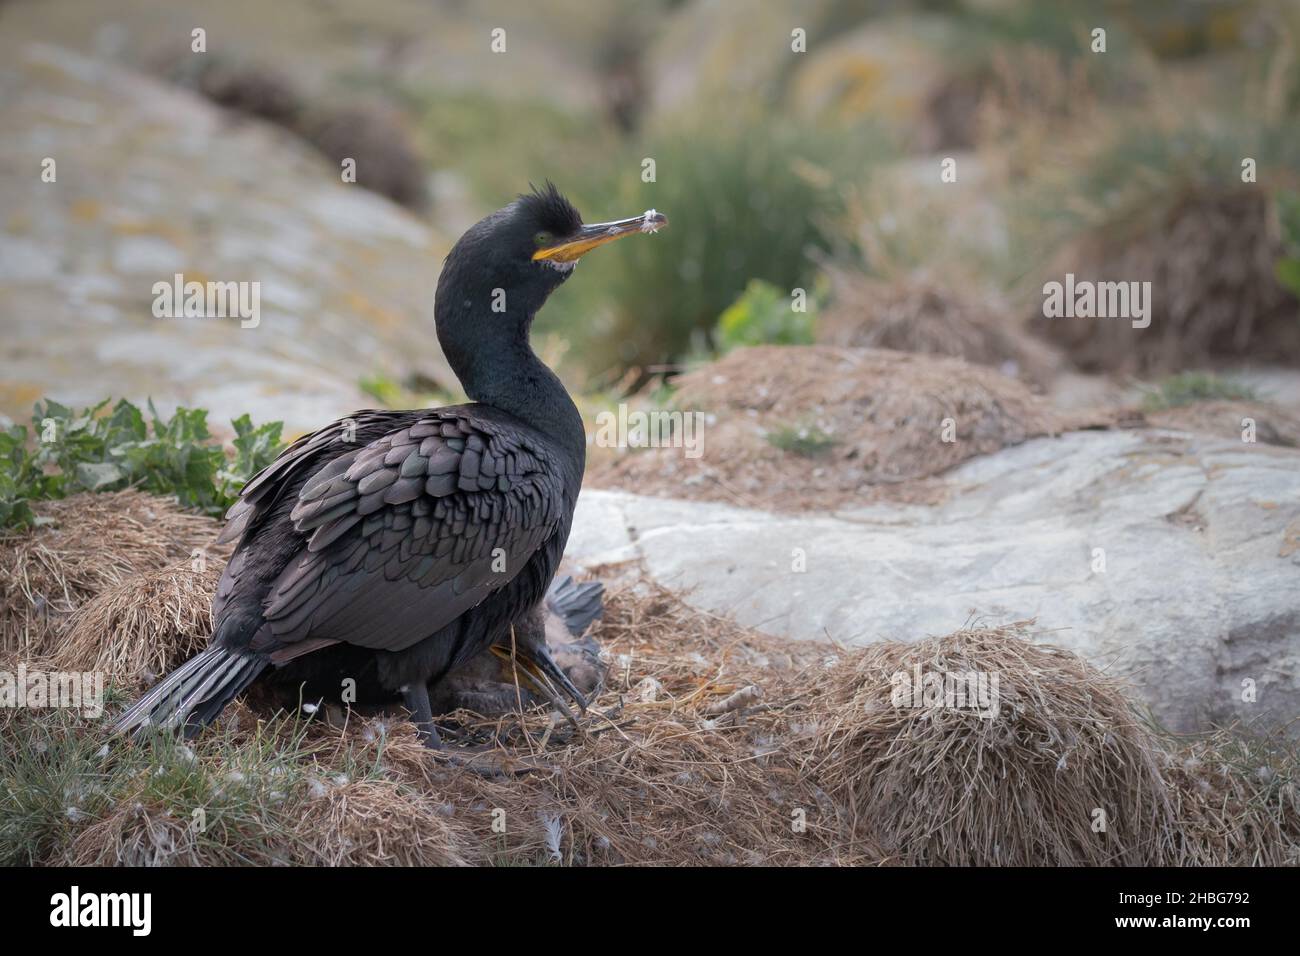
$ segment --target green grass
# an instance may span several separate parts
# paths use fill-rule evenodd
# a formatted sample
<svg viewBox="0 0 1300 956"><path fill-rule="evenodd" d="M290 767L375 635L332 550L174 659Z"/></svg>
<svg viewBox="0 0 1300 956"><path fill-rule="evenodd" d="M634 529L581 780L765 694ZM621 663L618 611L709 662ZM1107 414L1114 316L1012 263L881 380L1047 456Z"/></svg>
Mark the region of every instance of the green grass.
<svg viewBox="0 0 1300 956"><path fill-rule="evenodd" d="M1189 405L1196 402L1220 400L1233 401L1256 401L1259 397L1254 388L1209 374L1196 372L1185 372L1170 377L1159 383L1155 390L1148 392L1143 403L1145 410L1156 411Z"/></svg>
<svg viewBox="0 0 1300 956"><path fill-rule="evenodd" d="M1275 274L1280 284L1298 298L1300 298L1300 192L1280 192L1275 199L1284 248L1284 254L1275 265Z"/></svg>
<svg viewBox="0 0 1300 956"><path fill-rule="evenodd" d="M781 450L801 457L814 458L827 454L840 441L815 426L801 425L784 425L767 432L765 438L768 443Z"/></svg>
<svg viewBox="0 0 1300 956"><path fill-rule="evenodd" d="M260 723L255 733L236 742L229 731L216 727L190 743L164 734L136 746L108 736L106 720L91 722L68 710L9 710L0 723L8 745L0 751L0 865L32 865L54 861L86 827L116 812L136 813L131 829L148 833L150 845L140 851L159 863L268 864L310 858L309 847L298 847L295 828L310 797L315 770L313 750L306 741L306 719L283 715ZM376 767L351 765L347 772L350 779L362 779L376 773Z"/></svg>

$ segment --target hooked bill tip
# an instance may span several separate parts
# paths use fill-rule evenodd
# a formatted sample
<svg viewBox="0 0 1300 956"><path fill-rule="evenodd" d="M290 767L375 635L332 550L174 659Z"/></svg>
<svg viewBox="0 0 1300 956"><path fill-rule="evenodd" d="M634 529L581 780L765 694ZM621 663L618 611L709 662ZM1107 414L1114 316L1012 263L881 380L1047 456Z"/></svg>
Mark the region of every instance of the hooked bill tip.
<svg viewBox="0 0 1300 956"><path fill-rule="evenodd" d="M641 226L642 231L648 233L653 233L668 224L667 217L652 208L646 210L643 216L643 222Z"/></svg>

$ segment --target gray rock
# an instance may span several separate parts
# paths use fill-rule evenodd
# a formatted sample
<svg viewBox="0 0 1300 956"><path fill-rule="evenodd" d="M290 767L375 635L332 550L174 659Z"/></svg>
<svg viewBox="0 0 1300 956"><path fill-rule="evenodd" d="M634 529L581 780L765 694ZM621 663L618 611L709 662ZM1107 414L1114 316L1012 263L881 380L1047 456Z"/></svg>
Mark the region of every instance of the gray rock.
<svg viewBox="0 0 1300 956"><path fill-rule="evenodd" d="M246 411L257 421L284 419L288 435L304 431L373 402L359 387L365 376L421 374L451 390L458 387L433 334L433 287L447 244L418 219L380 196L348 183L309 147L269 125L236 119L189 93L67 50L8 38L0 44L0 206L0 414L27 423L33 402L44 395L82 406L107 397L154 398L165 413L179 404L208 408L215 427ZM153 285L180 272L187 280L260 283L260 323L245 329L237 318L155 318ZM57 162L57 181L42 182L42 161L48 156Z"/></svg>
<svg viewBox="0 0 1300 956"><path fill-rule="evenodd" d="M1158 718L1174 730L1190 731L1235 718L1282 725L1300 712L1300 451L1167 431L1082 431L1037 440L968 462L948 474L949 499L935 507L883 504L835 514L773 514L705 503L658 499L611 491L584 490L569 550L570 559L588 568L631 564L696 605L774 634L855 644L947 634L970 621L1000 623L1035 618L1037 639L1069 648L1133 681ZM1243 702L1243 681L1254 681L1257 702ZM806 555L806 572L792 571L798 548Z"/></svg>

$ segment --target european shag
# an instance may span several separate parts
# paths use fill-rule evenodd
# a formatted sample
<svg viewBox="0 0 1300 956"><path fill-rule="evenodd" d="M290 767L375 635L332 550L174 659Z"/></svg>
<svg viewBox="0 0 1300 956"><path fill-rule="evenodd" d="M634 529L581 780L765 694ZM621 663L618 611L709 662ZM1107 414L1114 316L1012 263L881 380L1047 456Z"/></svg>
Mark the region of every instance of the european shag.
<svg viewBox="0 0 1300 956"><path fill-rule="evenodd" d="M366 675L378 692L403 701L429 747L442 746L432 720L428 687L494 646L516 648L520 671L551 697L557 685L584 707L582 697L548 653L539 609L565 548L583 475L586 439L581 416L559 379L532 351L528 335L534 316L584 253L621 237L662 228L667 220L654 210L623 220L585 226L573 205L550 182L470 227L448 254L437 285L434 311L438 341L472 403L435 409L360 411L299 439L244 486L219 540L237 542L213 601L214 632L208 647L157 684L117 721L118 733L160 726L195 734L265 671L279 682Z"/></svg>

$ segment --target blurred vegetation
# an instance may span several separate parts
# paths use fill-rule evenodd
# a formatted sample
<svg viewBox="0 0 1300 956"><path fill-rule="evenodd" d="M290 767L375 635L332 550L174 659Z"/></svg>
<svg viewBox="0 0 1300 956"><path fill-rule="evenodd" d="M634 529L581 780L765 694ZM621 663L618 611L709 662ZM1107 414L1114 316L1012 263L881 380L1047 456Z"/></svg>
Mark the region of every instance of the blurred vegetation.
<svg viewBox="0 0 1300 956"><path fill-rule="evenodd" d="M115 491L134 486L158 495L174 495L182 506L218 516L238 497L238 491L249 478L271 462L282 449L280 421L255 426L246 414L232 421L234 436L230 456L208 430L206 410L178 408L170 420L161 416L149 401L149 422L140 409L123 399L109 409L109 398L91 408L76 411L47 398L34 408L32 436L24 426L13 425L0 435L0 527L25 527L39 522L30 509L29 501L62 497L84 491Z"/></svg>
<svg viewBox="0 0 1300 956"><path fill-rule="evenodd" d="M1276 265L1276 274L1279 282L1295 296L1300 299L1300 194L1288 192L1279 195L1277 202L1279 218L1282 231L1285 254Z"/></svg>
<svg viewBox="0 0 1300 956"><path fill-rule="evenodd" d="M814 425L786 425L767 432L764 439L775 448L803 457L814 458L827 454L839 441Z"/></svg>
<svg viewBox="0 0 1300 956"><path fill-rule="evenodd" d="M539 320L539 326L585 339L582 355L596 382L611 381L630 367L644 368L679 362L690 353L712 351L717 345L715 331L720 316L755 279L784 290L815 287L817 258L844 244L844 195L835 185L850 165L855 176L865 176L885 154L883 139L866 128L850 139L796 123L776 125L715 123L691 133L679 131L648 139L642 149L628 148L588 185L578 184L579 206L603 217L628 215L653 207L669 215L670 227L647 240L621 243L599 253L601 258L580 281L562 287ZM641 183L639 175L643 156L655 159L656 183Z"/></svg>
<svg viewBox="0 0 1300 956"><path fill-rule="evenodd" d="M1156 411L1188 405L1196 402L1217 400L1232 401L1254 401L1259 399L1257 392L1251 387L1209 374L1193 372L1185 372L1170 377L1159 383L1157 390L1148 392L1144 399L1144 408L1149 411Z"/></svg>
<svg viewBox="0 0 1300 956"><path fill-rule="evenodd" d="M382 3L365 15L313 10L283 28L301 30L319 21L317 76L268 60L260 33L244 67L208 57L181 79L226 106L297 129L332 156L370 147L368 167L394 171L388 194L408 197L429 183L436 194L429 214L447 239L535 182L551 178L570 194L588 220L614 219L654 207L669 216L672 226L651 240L624 242L595 254L542 312L536 329L579 390L624 394L665 373L738 344L805 342L812 336L816 313L782 313L771 293L815 288L824 263L893 279L922 271L952 288L979 288L1013 302L1033 288L1052 256L1093 232L1119 237L1128 224L1149 223L1190 195L1253 187L1266 194L1290 240L1276 267L1276 283L1300 296L1300 239L1286 195L1300 194L1300 4L1292 0L1099 0L1083 5L1035 0L785 0L730 6L694 0L658 0L618 9L544 0L511 16L511 54L485 67L470 47L502 9L460 5L421 14ZM405 121L365 123L346 104L386 104ZM421 390L375 380L370 394L390 406ZM960 173L956 188L937 188L936 162L955 155ZM1242 157L1257 160L1258 184L1240 182ZM793 25L806 30L807 52L788 49ZM1092 29L1105 27L1106 52L1092 52ZM641 181L645 158L656 161L656 181ZM446 21L446 39L426 35L438 19Z"/></svg>
<svg viewBox="0 0 1300 956"><path fill-rule="evenodd" d="M1190 196L1253 188L1272 198L1286 233L1299 236L1287 197L1300 188L1300 12L1270 0L1230 4L1214 1L1148 7L1105 1L1106 54L1090 51L1095 15L1045 4L884 4L875 17L833 2L818 5L809 33L831 43L855 29L873 29L899 11L945 18L955 29L929 34L946 62L947 77L929 90L926 111L953 110L950 85L975 134L973 154L958 160L965 189L926 189L916 174L938 159L899 151L908 141L886 116L800 116L783 97L804 61L794 57L788 70L756 87L753 96L769 113L742 101L725 121L704 103L652 117L645 128L611 146L603 138L576 191L580 207L594 218L626 215L651 205L669 215L672 227L650 241L620 244L554 298L540 325L572 342L589 387L607 387L635 369L634 385L654 372L742 344L807 342L814 334L815 310L801 315L780 307L791 288L815 288L827 260L889 278L920 270L956 288L978 287L1018 298L1059 250L1085 235L1149 223ZM1300 242L1293 239L1277 269L1279 283L1295 293L1300 282ZM640 158L656 158L658 182L639 182ZM1242 159L1255 159L1257 183L1242 183ZM547 166L562 183L573 178Z"/></svg>
<svg viewBox="0 0 1300 956"><path fill-rule="evenodd" d="M792 295L763 280L753 280L747 286L743 294L720 315L715 338L719 351L725 352L738 346L769 344L811 344L814 340L814 331L819 299L807 290L802 290L807 298L802 309L796 309ZM827 283L821 279L819 286L823 291Z"/></svg>
<svg viewBox="0 0 1300 956"><path fill-rule="evenodd" d="M529 179L538 183L551 176L558 183L570 184L618 146L617 135L593 116L577 113L540 98L506 99L472 91L409 91L402 95L406 104L420 116L417 137L433 169L453 169L465 177L475 197L481 201L485 209L499 207L527 189Z"/></svg>
<svg viewBox="0 0 1300 956"><path fill-rule="evenodd" d="M378 407L393 409L407 409L436 407L461 403L466 400L464 393L447 391L434 382L418 376L404 381L397 381L381 373L361 377L357 384L362 392L374 399Z"/></svg>
<svg viewBox="0 0 1300 956"><path fill-rule="evenodd" d="M1246 155L1256 160L1259 187L1271 192L1293 184L1300 175L1300 124L1291 121L1266 124L1224 114L1208 114L1190 118L1130 115L1115 121L1101 145L1084 151L1077 168L1059 168L1035 178L1010 205L1017 218L1021 245L1043 247L1045 239L1058 240L1099 224L1146 217L1191 193L1227 192L1241 187L1242 160ZM1068 196L1061 196L1066 176L1071 184Z"/></svg>

